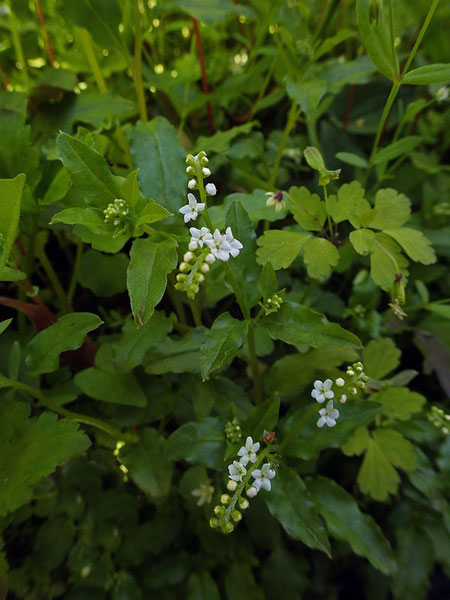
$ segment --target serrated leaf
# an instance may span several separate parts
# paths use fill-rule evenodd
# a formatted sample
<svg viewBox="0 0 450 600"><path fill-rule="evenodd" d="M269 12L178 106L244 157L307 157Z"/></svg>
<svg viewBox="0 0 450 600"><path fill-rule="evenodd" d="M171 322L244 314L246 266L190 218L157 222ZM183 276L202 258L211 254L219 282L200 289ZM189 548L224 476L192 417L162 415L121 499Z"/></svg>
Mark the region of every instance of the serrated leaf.
<svg viewBox="0 0 450 600"><path fill-rule="evenodd" d="M371 250L373 246L373 240L375 239L375 235L372 230L363 228L352 231L349 236L350 241L356 252L362 255L367 255Z"/></svg>
<svg viewBox="0 0 450 600"><path fill-rule="evenodd" d="M259 440L265 430L269 431L273 431L277 423L279 414L280 404L280 399L277 393L272 397L267 399L263 403L252 410L247 419L244 430L247 434L252 436L255 441Z"/></svg>
<svg viewBox="0 0 450 600"><path fill-rule="evenodd" d="M325 517L330 533L339 540L348 542L355 553L368 559L375 568L388 575L394 573L397 568L391 546L384 536L381 530L372 517L361 512L357 503L351 495L333 480L322 476L317 476L307 480L307 486L317 511Z"/></svg>
<svg viewBox="0 0 450 600"><path fill-rule="evenodd" d="M103 321L96 315L89 313L83 313L73 313L60 317L57 322L37 334L28 344L28 353L26 359L26 363L31 372L37 374L48 373L57 370L59 366L59 355L63 352L77 349L83 344L86 334L100 326Z"/></svg>
<svg viewBox="0 0 450 600"><path fill-rule="evenodd" d="M408 136L396 141L381 149L375 154L374 164L380 164L394 159L410 152L422 141L423 137L416 135Z"/></svg>
<svg viewBox="0 0 450 600"><path fill-rule="evenodd" d="M209 374L213 371L224 367L236 354L238 350L242 345L246 336L248 328L248 321L243 321L235 319L227 312L221 314L215 321L210 329L205 334L200 350L200 367L202 379L206 379Z"/></svg>
<svg viewBox="0 0 450 600"><path fill-rule="evenodd" d="M364 198L365 191L357 180L350 183L341 185L336 196L329 196L329 209L331 217L336 224L346 220L350 220L369 211L371 207Z"/></svg>
<svg viewBox="0 0 450 600"><path fill-rule="evenodd" d="M381 338L376 340L371 340L363 350L362 357L365 373L370 377L377 380L381 380L389 373L398 367L400 363L401 352L396 346L392 339L388 338Z"/></svg>
<svg viewBox="0 0 450 600"><path fill-rule="evenodd" d="M84 199L86 203L98 208L105 209L109 203L113 203L115 199L121 198L123 179L112 174L108 167L104 158L95 149L81 141L65 133L60 133L57 139L57 147L61 161L69 172L73 183Z"/></svg>
<svg viewBox="0 0 450 600"><path fill-rule="evenodd" d="M13 179L0 179L0 271L4 268L8 260L12 245L15 239L19 222L23 190L26 178L25 174L19 174Z"/></svg>
<svg viewBox="0 0 450 600"><path fill-rule="evenodd" d="M30 499L32 494L32 486L43 477L52 473L57 466L66 462L69 458L86 450L90 443L88 437L78 429L78 425L68 420L58 420L56 415L52 413L45 413L36 418L28 419L29 407L24 403L13 403L4 398L0 406L0 420L2 433L0 439L0 516L18 508Z"/></svg>
<svg viewBox="0 0 450 600"><path fill-rule="evenodd" d="M308 274L311 278L316 279L329 276L333 266L337 265L339 261L339 253L336 247L330 242L323 238L314 237L314 238L307 240L304 246L304 261L307 266L307 270Z"/></svg>
<svg viewBox="0 0 450 600"><path fill-rule="evenodd" d="M132 480L151 498L159 498L165 495L170 491L173 469L171 461L167 458L165 450L166 443L164 437L156 430L145 426L139 433L139 441L136 443L129 443L120 448L118 457L128 470Z"/></svg>
<svg viewBox="0 0 450 600"><path fill-rule="evenodd" d="M322 202L317 194L313 194L305 187L291 187L289 191L289 197L288 201L289 207L293 214L294 218L303 229L313 231L320 231L326 219L326 213L325 204Z"/></svg>
<svg viewBox="0 0 450 600"><path fill-rule="evenodd" d="M152 315L155 307L161 299L166 288L167 276L177 264L176 242L171 239L157 242L147 238L135 240L130 252L130 263L127 276L127 285L134 319L140 325L144 325Z"/></svg>
<svg viewBox="0 0 450 600"><path fill-rule="evenodd" d="M392 419L406 420L410 419L413 414L421 411L426 401L425 397L418 393L412 391L407 388L391 387L393 388L384 388L372 398L383 405L383 414Z"/></svg>
<svg viewBox="0 0 450 600"><path fill-rule="evenodd" d="M224 424L218 417L207 417L194 422L190 422L186 423L180 427L168 438L166 448L167 456L173 460L185 460L192 464L200 464L213 469L222 469L225 449Z"/></svg>
<svg viewBox="0 0 450 600"><path fill-rule="evenodd" d="M138 177L141 190L145 197L154 198L172 213L178 213L178 209L185 203L186 186L185 161L185 153L172 126L164 117L159 116L146 123L140 121L130 130L130 149L135 167L140 169Z"/></svg>
<svg viewBox="0 0 450 600"><path fill-rule="evenodd" d="M416 456L413 445L401 434L393 429L379 428L370 433L364 428L359 428L348 442L341 447L345 455L365 454L357 479L362 492L370 495L376 500L383 501L387 499L390 494L396 494L400 482L400 478L394 466L407 470L413 470L416 465Z"/></svg>
<svg viewBox="0 0 450 600"><path fill-rule="evenodd" d="M277 470L276 476L272 481L272 490L264 496L271 513L282 525L289 536L304 543L311 548L320 550L330 557L330 547L326 532L319 518L302 479L293 469L281 465Z"/></svg>
<svg viewBox="0 0 450 600"><path fill-rule="evenodd" d="M391 188L380 189L376 194L374 207L376 211L376 218L371 222L370 227L377 229L395 228L403 225L410 218L410 200L404 195Z"/></svg>
<svg viewBox="0 0 450 600"><path fill-rule="evenodd" d="M398 69L395 51L392 46L388 18L388 10L379 8L379 12L378 19L374 19L371 12L371 4L370 0L357 0L356 5L357 22L360 34L367 52L373 62L379 71L389 79L393 81L395 79Z"/></svg>
<svg viewBox="0 0 450 600"><path fill-rule="evenodd" d="M262 327L266 328L273 339L278 339L293 345L307 345L316 348L331 345L340 345L353 348L361 347L361 343L357 337L344 329L338 324L329 322L324 315L320 314L305 306L290 302L284 302L278 312L269 315L260 321Z"/></svg>
<svg viewBox="0 0 450 600"><path fill-rule="evenodd" d="M412 260L426 264L431 264L436 262L436 256L430 242L421 231L409 228L400 228L396 229L390 228L383 231L388 235L392 237L404 250Z"/></svg>
<svg viewBox="0 0 450 600"><path fill-rule="evenodd" d="M402 84L419 85L425 85L435 83L446 82L450 80L450 63L437 63L417 68L410 71L402 78Z"/></svg>
<svg viewBox="0 0 450 600"><path fill-rule="evenodd" d="M256 252L258 263L264 265L270 262L275 270L289 267L307 241L311 236L307 233L303 233L278 230L268 230L256 241L259 247Z"/></svg>
<svg viewBox="0 0 450 600"><path fill-rule="evenodd" d="M83 370L76 374L74 378L74 382L79 389L90 398L101 401L116 404L143 407L147 405L147 399L135 377L132 373L123 373L114 369L114 365L111 363L111 369L106 370L95 367L91 367Z"/></svg>

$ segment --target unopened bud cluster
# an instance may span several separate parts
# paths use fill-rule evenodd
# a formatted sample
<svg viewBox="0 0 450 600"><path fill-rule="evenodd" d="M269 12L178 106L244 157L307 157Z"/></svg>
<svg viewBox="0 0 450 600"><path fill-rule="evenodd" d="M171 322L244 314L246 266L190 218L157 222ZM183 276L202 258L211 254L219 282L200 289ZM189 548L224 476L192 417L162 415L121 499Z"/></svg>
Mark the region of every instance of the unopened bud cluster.
<svg viewBox="0 0 450 600"><path fill-rule="evenodd" d="M179 272L176 277L177 282L174 287L180 291L184 291L190 299L193 299L199 291L200 285L205 281L205 275L209 270L212 263L216 259L206 250L201 250L200 254L196 254L189 249L183 256L183 260L179 266Z"/></svg>
<svg viewBox="0 0 450 600"><path fill-rule="evenodd" d="M450 414L446 414L442 409L436 406L432 406L430 410L427 415L428 420L436 427L439 428L444 435L448 435L450 431Z"/></svg>
<svg viewBox="0 0 450 600"><path fill-rule="evenodd" d="M236 417L227 422L225 426L225 434L228 440L233 443L238 442L242 437L242 432L241 427Z"/></svg>
<svg viewBox="0 0 450 600"><path fill-rule="evenodd" d="M129 212L126 202L122 199L115 199L113 203L110 203L104 211L105 218L104 219L105 223L111 223L115 226L118 226L128 218Z"/></svg>
<svg viewBox="0 0 450 600"><path fill-rule="evenodd" d="M234 493L232 497L227 493L221 495L220 503L214 509L214 515L210 520L210 527L220 527L222 532L226 534L230 533L234 530L235 526L242 518L242 511L249 507L249 501L241 496L245 488L248 498L253 498L259 493L260 489L271 490L271 480L275 477L276 473L270 462L266 462L260 469L256 468L263 457L258 458L257 453L260 447L259 441L254 443L252 438L248 435L245 445L241 447L238 453L239 460L234 460L232 464L228 466L229 476L227 490ZM254 478L252 484L248 484L250 477Z"/></svg>

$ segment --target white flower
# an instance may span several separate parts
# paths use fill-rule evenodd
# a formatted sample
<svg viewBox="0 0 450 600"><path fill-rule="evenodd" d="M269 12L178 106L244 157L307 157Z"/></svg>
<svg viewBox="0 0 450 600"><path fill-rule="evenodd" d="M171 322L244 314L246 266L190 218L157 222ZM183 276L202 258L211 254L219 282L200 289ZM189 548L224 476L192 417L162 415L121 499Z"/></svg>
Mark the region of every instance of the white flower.
<svg viewBox="0 0 450 600"><path fill-rule="evenodd" d="M231 256L236 257L239 253L239 252L243 247L242 243L235 239L233 236L232 231L230 226L226 230L225 237L226 241L230 244L231 248L230 252Z"/></svg>
<svg viewBox="0 0 450 600"><path fill-rule="evenodd" d="M203 248L204 243L208 243L209 240L212 240L212 235L210 231L207 227L203 227L199 229L192 227L189 229L191 236L191 241L190 245L195 243L197 244L194 249L198 246L197 245Z"/></svg>
<svg viewBox="0 0 450 600"><path fill-rule="evenodd" d="M280 212L286 206L282 192L275 193L269 192L266 193L269 197L266 202L266 206L269 207L273 207L275 208L275 212Z"/></svg>
<svg viewBox="0 0 450 600"><path fill-rule="evenodd" d="M340 377L336 379L335 382L337 386L341 387L345 385L345 380L342 378Z"/></svg>
<svg viewBox="0 0 450 600"><path fill-rule="evenodd" d="M217 190L215 185L212 183L208 183L205 187L206 193L211 196L217 195L216 194Z"/></svg>
<svg viewBox="0 0 450 600"><path fill-rule="evenodd" d="M188 204L179 209L179 212L184 215L184 222L186 223L191 220L195 220L197 217L199 212L203 211L205 207L205 203L198 203L194 195L190 193L187 196Z"/></svg>
<svg viewBox="0 0 450 600"><path fill-rule="evenodd" d="M247 496L250 498L252 498L256 496L259 490L259 489L255 488L257 487L251 486L247 491Z"/></svg>
<svg viewBox="0 0 450 600"><path fill-rule="evenodd" d="M214 263L216 259L214 255L211 253L209 253L205 258L206 263L211 264L213 264Z"/></svg>
<svg viewBox="0 0 450 600"><path fill-rule="evenodd" d="M334 392L331 391L332 383L332 379L327 379L323 382L317 379L314 383L314 388L311 393L311 396L317 400L317 402L322 403L327 399L332 399L334 396Z"/></svg>
<svg viewBox="0 0 450 600"><path fill-rule="evenodd" d="M188 188L193 190L194 189L195 189L197 184L195 179L190 179L188 183Z"/></svg>
<svg viewBox="0 0 450 600"><path fill-rule="evenodd" d="M235 461L228 467L229 473L229 478L232 480L241 482L242 481L242 477L246 475L247 471L244 465L237 461Z"/></svg>
<svg viewBox="0 0 450 600"><path fill-rule="evenodd" d="M209 177L211 175L211 171L208 168L204 167L203 169L202 167L202 172L204 177Z"/></svg>
<svg viewBox="0 0 450 600"><path fill-rule="evenodd" d="M237 482L233 480L229 480L227 484L227 489L230 491L235 491L237 486Z"/></svg>
<svg viewBox="0 0 450 600"><path fill-rule="evenodd" d="M191 494L196 497L198 497L197 506L201 506L206 503L210 504L214 490L214 487L202 483L199 487L191 491Z"/></svg>
<svg viewBox="0 0 450 600"><path fill-rule="evenodd" d="M276 474L274 470L269 467L271 467L270 463L266 463L262 466L261 470L257 469L252 472L252 475L254 479L253 485L258 491L261 487L269 492L271 489L271 483L270 481Z"/></svg>
<svg viewBox="0 0 450 600"><path fill-rule="evenodd" d="M333 401L331 400L327 403L326 408L320 409L319 413L321 416L317 422L317 426L321 428L325 424L330 427L336 426L336 420L339 416L339 411L333 407Z"/></svg>
<svg viewBox="0 0 450 600"><path fill-rule="evenodd" d="M253 440L249 435L246 440L245 446L242 446L238 452L238 456L240 456L240 463L245 466L250 462L255 463L257 459L256 452L259 450L260 444L259 442L253 443Z"/></svg>
<svg viewBox="0 0 450 600"><path fill-rule="evenodd" d="M347 396L344 394L343 393L339 399L339 401L342 405L343 404L347 401Z"/></svg>
<svg viewBox="0 0 450 600"><path fill-rule="evenodd" d="M224 261L228 261L232 248L230 244L226 239L225 235L221 234L217 228L214 232L212 239L205 240L205 242L210 249L212 254L218 259Z"/></svg>

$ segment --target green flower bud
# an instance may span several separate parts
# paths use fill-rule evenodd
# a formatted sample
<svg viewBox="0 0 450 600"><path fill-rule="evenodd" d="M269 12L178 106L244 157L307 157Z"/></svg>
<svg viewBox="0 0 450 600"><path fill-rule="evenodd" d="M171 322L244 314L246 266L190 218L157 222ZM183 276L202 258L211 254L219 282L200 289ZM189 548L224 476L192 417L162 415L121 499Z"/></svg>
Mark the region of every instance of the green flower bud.
<svg viewBox="0 0 450 600"><path fill-rule="evenodd" d="M315 170L321 171L325 169L325 165L321 154L319 150L315 147L309 146L304 151L304 156L309 166Z"/></svg>
<svg viewBox="0 0 450 600"><path fill-rule="evenodd" d="M248 500L242 497L240 497L238 503L240 509L243 510L247 509L249 505L249 504Z"/></svg>
<svg viewBox="0 0 450 600"><path fill-rule="evenodd" d="M233 512L232 510L231 516L234 522L235 520L236 524L238 522L242 519L242 515L238 510L234 510Z"/></svg>
<svg viewBox="0 0 450 600"><path fill-rule="evenodd" d="M209 520L210 527L213 528L217 527L219 524L219 520L217 518L213 517Z"/></svg>
<svg viewBox="0 0 450 600"><path fill-rule="evenodd" d="M222 504L226 505L230 503L231 498L229 494L222 494L220 500Z"/></svg>
<svg viewBox="0 0 450 600"><path fill-rule="evenodd" d="M225 509L223 506L217 505L216 505L213 510L214 514L218 517L223 517L223 516L225 513Z"/></svg>
<svg viewBox="0 0 450 600"><path fill-rule="evenodd" d="M230 522L226 522L228 523L223 524L221 528L221 529L224 534L228 534L232 532L234 529L234 525Z"/></svg>

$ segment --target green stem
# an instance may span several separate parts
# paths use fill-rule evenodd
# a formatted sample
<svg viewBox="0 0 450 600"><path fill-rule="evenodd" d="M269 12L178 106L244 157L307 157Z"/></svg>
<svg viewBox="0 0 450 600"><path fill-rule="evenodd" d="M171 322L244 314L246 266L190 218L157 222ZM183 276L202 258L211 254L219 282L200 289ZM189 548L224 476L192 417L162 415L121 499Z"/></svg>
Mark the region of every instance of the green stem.
<svg viewBox="0 0 450 600"><path fill-rule="evenodd" d="M186 316L183 303L180 295L178 291L175 287L176 280L174 275L172 271L168 277L169 284L168 291L177 312L178 317L179 321L182 326L187 326Z"/></svg>
<svg viewBox="0 0 450 600"><path fill-rule="evenodd" d="M214 230L214 227L208 213L207 208L207 196L205 188L203 182L203 177L201 169L197 169L197 173L198 189L200 197L201 203L205 203L205 208L202 214L208 227L213 234Z"/></svg>
<svg viewBox="0 0 450 600"><path fill-rule="evenodd" d="M399 69L398 64L397 54L395 50L394 24L393 13L393 4L392 0L388 0L389 12L390 37L391 46L392 60L396 76L398 76Z"/></svg>
<svg viewBox="0 0 450 600"><path fill-rule="evenodd" d="M78 280L78 274L81 262L81 258L83 253L83 245L82 241L78 239L77 242L75 258L72 275L69 287L67 294L67 302L71 307L72 305L73 298Z"/></svg>
<svg viewBox="0 0 450 600"><path fill-rule="evenodd" d="M72 308L65 293L57 274L56 273L44 250L44 244L42 240L37 239L35 246L35 255L39 260L46 274L61 305L62 309L66 312L71 312Z"/></svg>
<svg viewBox="0 0 450 600"><path fill-rule="evenodd" d="M323 188L325 203L326 207L327 219L330 235L333 237L334 233L330 216L328 202L327 186L325 185L324 184Z"/></svg>
<svg viewBox="0 0 450 600"><path fill-rule="evenodd" d="M107 93L107 87L100 68L96 58L94 50L91 41L90 34L86 29L77 27L76 31L82 45L92 72L94 76L98 88L101 94Z"/></svg>
<svg viewBox="0 0 450 600"><path fill-rule="evenodd" d="M11 387L24 392L35 398L41 406L53 411L70 420L92 426L110 435L118 440L123 440L131 442L136 442L138 437L134 435L122 432L112 425L100 419L86 415L80 414L55 405L48 401L44 394L39 390L21 382L12 380L0 375L0 387Z"/></svg>
<svg viewBox="0 0 450 600"><path fill-rule="evenodd" d="M431 20L439 2L439 0L433 0L422 27L414 45L404 66L402 70L401 77L403 77L407 72L411 63L414 58L419 46L421 43Z"/></svg>
<svg viewBox="0 0 450 600"><path fill-rule="evenodd" d="M268 185L269 189L273 189L275 184L281 160L289 135L291 131L294 126L298 116L298 106L295 100L292 103L289 113L288 119L285 127L275 160L272 170L271 175L268 181Z"/></svg>
<svg viewBox="0 0 450 600"><path fill-rule="evenodd" d="M27 88L29 84L29 78L25 59L22 45L20 37L18 30L17 21L15 14L12 9L10 0L5 0L9 10L9 23L13 41L14 48L16 56L17 64L20 65L20 69L23 73L24 78Z"/></svg>
<svg viewBox="0 0 450 600"><path fill-rule="evenodd" d="M147 122L148 119L143 85L142 72L142 43L141 20L141 12L138 4L135 5L135 32L134 55L134 73L136 92L138 103L140 118L143 122Z"/></svg>
<svg viewBox="0 0 450 600"><path fill-rule="evenodd" d="M254 331L255 327L252 321L249 326L248 335L247 342L248 340L249 360L249 365L251 370L253 383L255 400L255 404L258 405L262 402L262 392L261 381L256 354L255 343L255 338Z"/></svg>
<svg viewBox="0 0 450 600"><path fill-rule="evenodd" d="M312 415L320 409L320 404L316 403L301 417L296 425L291 432L286 435L283 440L279 445L279 450L282 451L287 445L297 434L304 425L308 422Z"/></svg>
<svg viewBox="0 0 450 600"><path fill-rule="evenodd" d="M194 321L196 327L202 327L203 323L202 325L201 317L197 308L197 306L194 300L190 299L189 298L189 302L192 314Z"/></svg>
<svg viewBox="0 0 450 600"><path fill-rule="evenodd" d="M259 92L258 96L256 100L253 104L251 108L249 116L249 120L252 119L257 109L259 103L263 97L271 78L279 57L279 49L277 49L274 58L268 71L262 86Z"/></svg>

